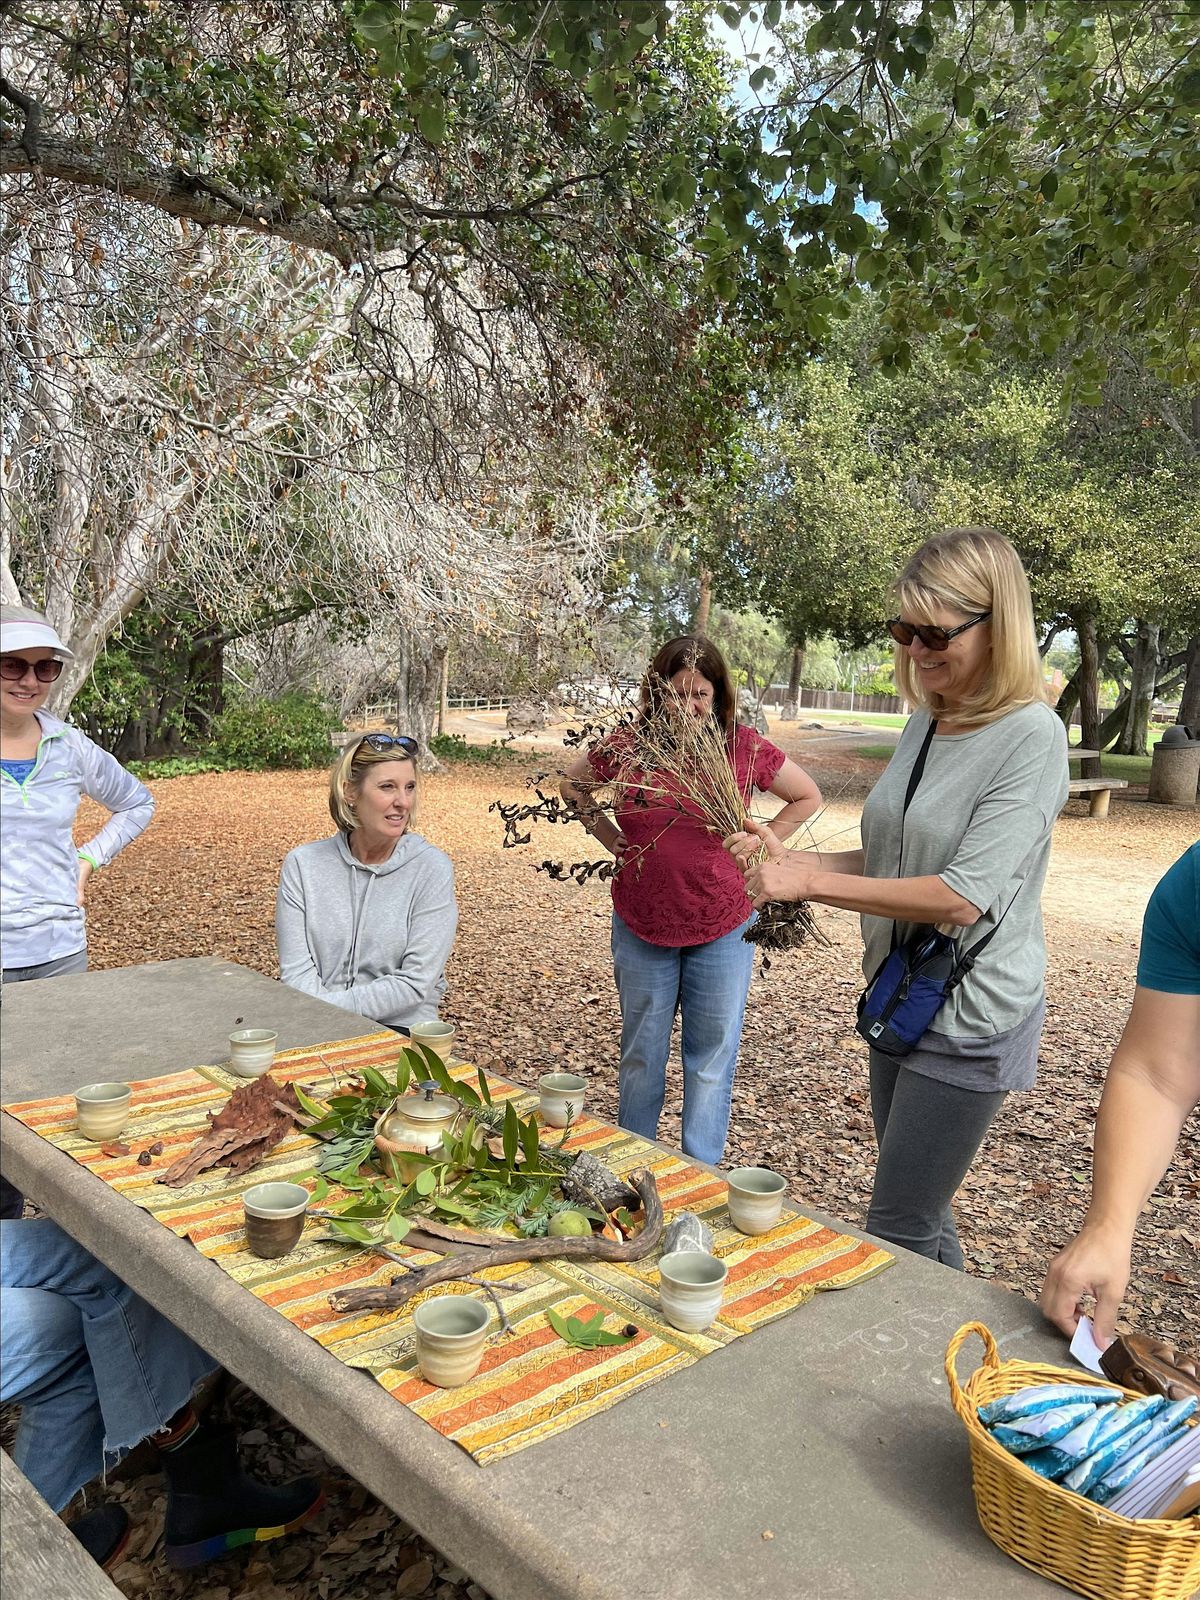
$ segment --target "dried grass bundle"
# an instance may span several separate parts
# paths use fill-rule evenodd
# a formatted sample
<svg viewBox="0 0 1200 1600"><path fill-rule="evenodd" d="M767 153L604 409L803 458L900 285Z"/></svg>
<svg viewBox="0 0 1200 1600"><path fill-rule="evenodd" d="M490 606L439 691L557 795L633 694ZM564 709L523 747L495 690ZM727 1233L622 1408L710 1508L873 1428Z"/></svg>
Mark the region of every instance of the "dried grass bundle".
<svg viewBox="0 0 1200 1600"><path fill-rule="evenodd" d="M698 814L709 830L722 839L745 828L750 812L750 785L744 791L739 784L732 757L732 741L714 716L697 717L669 682L655 684L655 709L640 718L609 745L618 767L611 785L615 794L623 790L637 803L655 803L690 814ZM760 905L755 923L743 936L747 941L773 952L798 948L810 939L827 945L830 941L820 928L807 902L771 902ZM764 861L767 852L762 847L755 860Z"/></svg>

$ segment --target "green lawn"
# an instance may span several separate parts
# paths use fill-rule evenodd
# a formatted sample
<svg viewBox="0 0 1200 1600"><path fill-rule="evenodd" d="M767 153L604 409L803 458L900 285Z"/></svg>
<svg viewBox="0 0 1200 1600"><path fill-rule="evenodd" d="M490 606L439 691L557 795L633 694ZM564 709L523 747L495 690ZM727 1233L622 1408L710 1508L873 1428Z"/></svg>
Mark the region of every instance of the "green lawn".
<svg viewBox="0 0 1200 1600"><path fill-rule="evenodd" d="M1106 754L1101 757L1101 772L1104 776L1123 779L1132 785L1148 785L1152 757L1121 756ZM893 753L894 746L880 744L860 747L852 753L874 760L887 761Z"/></svg>

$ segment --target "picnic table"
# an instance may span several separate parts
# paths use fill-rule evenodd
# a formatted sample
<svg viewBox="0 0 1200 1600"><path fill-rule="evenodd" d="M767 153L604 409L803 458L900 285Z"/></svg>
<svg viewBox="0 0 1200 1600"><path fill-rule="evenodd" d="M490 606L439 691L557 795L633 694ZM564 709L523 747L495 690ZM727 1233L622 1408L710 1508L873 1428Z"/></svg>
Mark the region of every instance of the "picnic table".
<svg viewBox="0 0 1200 1600"><path fill-rule="evenodd" d="M345 1365L165 1227L7 1113L0 1121L0 1162L5 1176L499 1600L705 1600L738 1594L847 1600L1050 1596L1060 1590L1012 1562L986 1540L975 1519L965 1436L949 1405L942 1367L947 1342L960 1323L977 1319L989 1324L1005 1357L1063 1362L1066 1350L1027 1300L901 1251L893 1267L848 1291L827 1294L576 1426L483 1468L352 1366ZM202 957L8 987L3 998L4 1099L9 1102L67 1092L87 1081L140 1079L224 1060L234 1018L280 1030L280 1048L345 1040L362 1032L362 1018L309 998L235 964Z"/></svg>
<svg viewBox="0 0 1200 1600"><path fill-rule="evenodd" d="M1068 762L1078 760L1085 763L1096 763L1088 775L1069 781L1069 793L1073 795L1089 795L1089 817L1099 820L1106 819L1109 813L1109 804L1112 791L1128 787L1127 780L1102 777L1099 770L1101 752L1076 746L1068 746Z"/></svg>

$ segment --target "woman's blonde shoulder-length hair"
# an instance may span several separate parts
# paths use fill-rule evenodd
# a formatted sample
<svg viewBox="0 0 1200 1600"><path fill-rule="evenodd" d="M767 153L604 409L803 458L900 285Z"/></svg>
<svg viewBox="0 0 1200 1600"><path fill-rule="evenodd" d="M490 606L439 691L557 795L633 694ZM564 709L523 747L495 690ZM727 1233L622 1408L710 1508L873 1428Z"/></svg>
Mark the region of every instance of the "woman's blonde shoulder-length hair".
<svg viewBox="0 0 1200 1600"><path fill-rule="evenodd" d="M336 827L347 836L359 825L349 794L363 781L369 766L394 761L409 761L417 779L417 799L420 793L420 778L415 758L398 749L375 751L366 744L363 736L348 742L335 762L330 773L328 802L330 813ZM409 815L409 827L415 818L418 806L414 803Z"/></svg>
<svg viewBox="0 0 1200 1600"><path fill-rule="evenodd" d="M954 708L953 723L965 729L984 726L1027 704L1048 700L1038 647L1028 578L1015 548L1004 535L986 526L949 529L926 541L910 559L895 581L894 593L905 621L932 622L934 612L951 611L966 619L990 611L991 658L989 669L975 692ZM910 705L922 705L936 716L942 709L940 695L927 692L908 649L898 645L895 652L895 679L899 692Z"/></svg>

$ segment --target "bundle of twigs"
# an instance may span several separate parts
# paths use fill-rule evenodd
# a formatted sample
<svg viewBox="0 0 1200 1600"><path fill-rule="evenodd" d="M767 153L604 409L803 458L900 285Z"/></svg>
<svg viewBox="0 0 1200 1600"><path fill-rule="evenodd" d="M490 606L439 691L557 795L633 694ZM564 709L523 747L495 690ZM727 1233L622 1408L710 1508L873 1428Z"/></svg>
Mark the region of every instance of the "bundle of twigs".
<svg viewBox="0 0 1200 1600"><path fill-rule="evenodd" d="M721 839L744 830L750 813L750 791L740 788L732 759L731 742L715 716L696 717L670 683L657 684L657 708L611 744L618 768L613 783L614 792L624 789L638 803L661 805L699 817ZM768 951L794 950L810 939L829 944L808 903L769 901L759 906L756 920L742 937ZM766 860L766 848L761 846L755 860Z"/></svg>

